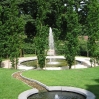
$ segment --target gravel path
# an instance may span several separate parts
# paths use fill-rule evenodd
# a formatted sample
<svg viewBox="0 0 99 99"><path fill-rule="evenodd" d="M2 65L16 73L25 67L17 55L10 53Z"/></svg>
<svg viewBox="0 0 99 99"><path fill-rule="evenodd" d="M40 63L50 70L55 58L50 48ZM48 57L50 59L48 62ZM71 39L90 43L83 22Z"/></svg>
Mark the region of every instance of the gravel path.
<svg viewBox="0 0 99 99"><path fill-rule="evenodd" d="M13 77L19 80L20 80L30 86L39 90L40 91L45 92L43 91L48 91L46 89L35 82L31 81L28 80L22 77L21 78L22 70L21 72L17 72L13 74Z"/></svg>

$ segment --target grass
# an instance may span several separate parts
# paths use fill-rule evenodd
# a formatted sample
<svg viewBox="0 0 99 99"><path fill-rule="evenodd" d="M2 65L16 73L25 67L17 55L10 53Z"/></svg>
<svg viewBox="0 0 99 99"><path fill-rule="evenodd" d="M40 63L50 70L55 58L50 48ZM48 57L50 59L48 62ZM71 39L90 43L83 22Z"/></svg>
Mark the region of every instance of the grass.
<svg viewBox="0 0 99 99"><path fill-rule="evenodd" d="M99 67L94 67L96 68L81 69L71 70L67 70L53 71L37 70L34 71L32 70L24 72L23 75L29 78L35 79L49 86L70 86L82 88L88 90L92 92L96 95L96 99L99 99Z"/></svg>
<svg viewBox="0 0 99 99"><path fill-rule="evenodd" d="M11 76L15 71L16 73L16 70L6 69L0 68L0 99L18 99L18 95L22 92L31 88L22 82L18 80L17 80Z"/></svg>

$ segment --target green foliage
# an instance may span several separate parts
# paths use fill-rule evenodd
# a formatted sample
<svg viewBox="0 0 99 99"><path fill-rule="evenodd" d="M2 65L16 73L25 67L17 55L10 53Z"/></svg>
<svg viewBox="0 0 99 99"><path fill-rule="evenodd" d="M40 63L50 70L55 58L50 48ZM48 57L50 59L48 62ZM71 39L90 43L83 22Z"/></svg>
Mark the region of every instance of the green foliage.
<svg viewBox="0 0 99 99"><path fill-rule="evenodd" d="M78 41L79 43L79 53L77 53L81 56L87 56L88 54L88 50L87 45L88 41L86 39L85 41L83 37L80 37Z"/></svg>
<svg viewBox="0 0 99 99"><path fill-rule="evenodd" d="M25 43L23 47L24 53L25 54L35 54L35 47L34 43L30 44L32 43Z"/></svg>
<svg viewBox="0 0 99 99"><path fill-rule="evenodd" d="M41 69L42 68L45 66L45 58L46 54L45 51L47 43L47 39L48 35L45 33L49 32L46 30L48 30L46 26L42 26L41 29L39 27L37 35L35 39L36 52L38 60L38 63Z"/></svg>
<svg viewBox="0 0 99 99"><path fill-rule="evenodd" d="M65 52L64 48L65 50L65 44L62 40L58 40L56 43L55 49L56 47L55 52L56 50L56 55L64 55L64 50Z"/></svg>
<svg viewBox="0 0 99 99"><path fill-rule="evenodd" d="M3 46L2 33L2 23L1 18L0 19L0 68L1 66L2 59L3 51L5 49L2 48ZM0 6L0 17L1 17L2 9L2 6Z"/></svg>
<svg viewBox="0 0 99 99"><path fill-rule="evenodd" d="M38 63L41 69L45 66L45 62L46 56L45 58L44 54L40 54L36 57L38 57Z"/></svg>
<svg viewBox="0 0 99 99"><path fill-rule="evenodd" d="M90 53L92 58L94 58L95 61L95 57L96 58L98 54L97 48L97 46L98 48L97 43L99 39L99 23L98 25L99 21L99 4L97 0L90 0L87 5L88 11L88 13L86 23L87 32L89 37L88 42L88 49ZM97 51L97 55L96 53Z"/></svg>
<svg viewBox="0 0 99 99"><path fill-rule="evenodd" d="M10 57L12 63L12 67L16 68L17 70L17 63L18 59L17 59L19 56L20 49L22 48L23 37L22 36L24 32L24 21L22 16L19 16L19 12L17 2L14 0L9 0L11 1L1 2L3 10L2 11L1 15L2 21L1 19L2 23L2 32L1 30L2 34L1 36L3 43L2 49L3 47L4 49L4 51L5 55Z"/></svg>
<svg viewBox="0 0 99 99"><path fill-rule="evenodd" d="M67 61L69 65L69 67L70 69L75 59L76 54L77 56L78 46L78 35L81 29L80 30L80 26L78 22L78 15L75 9L73 8L72 3L74 4L74 2L70 1L69 0L69 5L67 7L67 17L66 15L67 23L67 31L65 39L66 39L65 48L65 56Z"/></svg>
<svg viewBox="0 0 99 99"><path fill-rule="evenodd" d="M8 51L9 49L10 58L12 63L12 67L13 67L17 69L17 59L19 55L20 43L20 38L19 40L20 35L19 37L21 30L22 32L21 20L22 19L18 18L18 10L15 0L14 2L13 0L9 2L9 7L10 5L8 16L8 20L7 20L9 24L10 28L9 26L9 33L10 31L9 35L8 44L9 42L8 49L9 47Z"/></svg>

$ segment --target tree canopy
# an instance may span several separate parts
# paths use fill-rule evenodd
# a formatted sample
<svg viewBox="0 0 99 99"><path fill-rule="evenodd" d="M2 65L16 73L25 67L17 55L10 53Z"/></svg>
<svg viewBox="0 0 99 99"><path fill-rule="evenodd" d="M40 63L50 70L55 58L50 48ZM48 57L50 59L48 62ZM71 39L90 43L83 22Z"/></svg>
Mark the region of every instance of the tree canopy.
<svg viewBox="0 0 99 99"><path fill-rule="evenodd" d="M32 43L35 45L37 57L38 57L39 62L38 62L42 69L45 64L45 57L46 55L45 50L48 49L48 39L47 41L49 27L52 27L54 35L54 38L58 46L58 41L60 40L65 42L65 46L64 50L66 58L70 67L70 68L74 61L77 54L78 48L78 37L81 36L87 35L88 37L88 46L89 52L92 57L98 57L98 50L97 46L99 38L99 4L98 0L48 0L50 1L44 0L1 0L0 3L0 62L2 61L2 57L10 57L13 66L16 68L15 64L17 65L18 58L23 51L26 45L32 44L30 45L33 46Z"/></svg>

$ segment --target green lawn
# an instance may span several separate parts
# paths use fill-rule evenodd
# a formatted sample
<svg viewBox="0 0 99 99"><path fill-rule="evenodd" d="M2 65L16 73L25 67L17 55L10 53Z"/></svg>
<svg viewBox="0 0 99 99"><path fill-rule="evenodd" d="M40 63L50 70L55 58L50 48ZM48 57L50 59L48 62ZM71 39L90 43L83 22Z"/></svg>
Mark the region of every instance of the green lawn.
<svg viewBox="0 0 99 99"><path fill-rule="evenodd" d="M16 73L16 70L6 69L4 69L0 68L0 99L18 99L18 95L22 92L31 88L22 82L18 80L17 80L11 76L15 71Z"/></svg>
<svg viewBox="0 0 99 99"><path fill-rule="evenodd" d="M96 95L97 98L95 99L99 99L99 67L94 67L96 68L81 69L71 70L67 70L53 71L49 70L51 71L39 70L34 70L34 71L32 70L24 72L23 75L29 78L35 79L49 86L70 86L82 88L86 89L92 92Z"/></svg>
<svg viewBox="0 0 99 99"><path fill-rule="evenodd" d="M95 99L99 99L99 73L98 75L99 71L99 67L95 67L95 68L82 69L72 70L67 70L53 71L49 70L51 71L39 70L35 70L25 71L23 74L23 75L33 79L35 79L47 85L52 86L72 86L86 89L92 92L96 95L97 98ZM16 73L16 70L8 69L4 69L0 68L0 99L17 99L18 95L22 92L31 88L22 82L18 80L17 80L11 76L15 71Z"/></svg>

